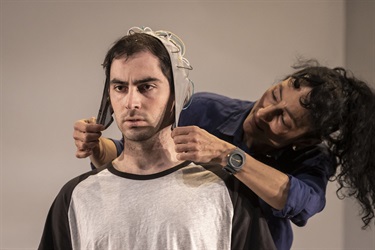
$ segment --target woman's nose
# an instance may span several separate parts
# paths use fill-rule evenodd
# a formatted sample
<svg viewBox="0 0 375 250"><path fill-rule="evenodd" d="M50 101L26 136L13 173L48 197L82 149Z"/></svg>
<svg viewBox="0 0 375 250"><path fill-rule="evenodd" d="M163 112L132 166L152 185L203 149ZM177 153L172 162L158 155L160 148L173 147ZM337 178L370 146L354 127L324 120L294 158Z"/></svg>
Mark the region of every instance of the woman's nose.
<svg viewBox="0 0 375 250"><path fill-rule="evenodd" d="M282 112L279 106L280 105L275 105L271 104L267 106L259 109L257 112L257 115L259 119L265 122L269 122L273 120L273 118L281 112Z"/></svg>

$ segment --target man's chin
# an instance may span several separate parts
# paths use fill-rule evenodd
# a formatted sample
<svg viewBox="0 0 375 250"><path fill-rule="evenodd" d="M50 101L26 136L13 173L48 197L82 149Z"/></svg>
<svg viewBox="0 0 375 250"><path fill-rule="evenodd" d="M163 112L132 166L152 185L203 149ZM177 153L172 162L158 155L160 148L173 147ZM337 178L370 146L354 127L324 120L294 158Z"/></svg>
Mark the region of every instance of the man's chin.
<svg viewBox="0 0 375 250"><path fill-rule="evenodd" d="M146 141L152 137L146 134L138 134L136 135L124 135L124 139L127 141L136 142L142 142Z"/></svg>

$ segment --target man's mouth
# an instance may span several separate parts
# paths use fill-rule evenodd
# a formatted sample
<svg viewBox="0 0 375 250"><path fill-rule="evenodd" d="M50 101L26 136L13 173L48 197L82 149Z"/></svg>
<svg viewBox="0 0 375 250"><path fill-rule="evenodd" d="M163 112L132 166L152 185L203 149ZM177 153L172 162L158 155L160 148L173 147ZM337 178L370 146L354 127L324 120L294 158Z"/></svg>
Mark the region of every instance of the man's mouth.
<svg viewBox="0 0 375 250"><path fill-rule="evenodd" d="M125 124L127 124L127 125L132 127L144 125L144 124L146 120L142 117L129 117L125 119Z"/></svg>

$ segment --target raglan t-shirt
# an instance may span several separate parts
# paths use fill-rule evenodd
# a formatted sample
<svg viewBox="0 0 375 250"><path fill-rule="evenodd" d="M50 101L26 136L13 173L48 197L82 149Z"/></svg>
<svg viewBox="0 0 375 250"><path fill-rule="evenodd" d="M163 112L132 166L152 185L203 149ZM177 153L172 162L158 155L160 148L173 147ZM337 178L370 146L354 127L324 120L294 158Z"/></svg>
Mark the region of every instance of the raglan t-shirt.
<svg viewBox="0 0 375 250"><path fill-rule="evenodd" d="M115 250L124 249L223 249L275 249L271 234L259 207L258 200L254 193L235 178L222 170L220 166L202 165L186 162L172 168L159 173L148 175L138 175L120 172L110 163L102 167L79 176L68 182L61 190L51 207L47 219L39 249L111 249Z"/></svg>
<svg viewBox="0 0 375 250"><path fill-rule="evenodd" d="M205 130L215 136L232 144L237 146L256 159L288 175L290 182L290 186L286 203L282 210L277 210L273 208L261 199L259 199L262 209L267 221L277 249L290 249L293 241L293 234L291 222L298 226L304 226L313 215L323 210L326 203L326 189L329 178L334 175L337 163L334 155L328 151L324 144L304 148L296 151L290 146L277 150L273 155L269 156L253 152L246 144L243 139L244 135L243 124L246 118L251 111L255 103L231 98L213 93L201 92L193 95L192 100L189 106L181 112L179 126L184 126L195 125ZM122 152L124 147L122 140L113 140L116 146L118 155Z"/></svg>

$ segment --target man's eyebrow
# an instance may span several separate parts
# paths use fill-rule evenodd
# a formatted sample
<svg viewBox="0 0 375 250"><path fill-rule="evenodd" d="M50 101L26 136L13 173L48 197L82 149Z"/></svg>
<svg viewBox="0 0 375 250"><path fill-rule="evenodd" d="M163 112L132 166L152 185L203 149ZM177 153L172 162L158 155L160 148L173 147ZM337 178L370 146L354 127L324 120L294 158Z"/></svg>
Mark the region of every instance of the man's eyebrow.
<svg viewBox="0 0 375 250"><path fill-rule="evenodd" d="M285 109L285 110L291 118L295 124L298 124L298 120L296 118L288 108L288 107L283 108ZM283 98L283 85L280 85L279 90L280 99L282 102Z"/></svg>
<svg viewBox="0 0 375 250"><path fill-rule="evenodd" d="M157 78L153 77L147 77L142 79L136 80L133 82L135 85L137 85L150 82L154 82L161 81ZM113 78L110 82L110 83L115 84L124 84L128 85L129 83L127 81L123 81L116 78Z"/></svg>
<svg viewBox="0 0 375 250"><path fill-rule="evenodd" d="M111 80L110 79L110 83L115 84L128 84L128 82L124 81L114 78Z"/></svg>
<svg viewBox="0 0 375 250"><path fill-rule="evenodd" d="M136 85L150 82L157 82L161 81L157 78L153 77L145 77L147 78L136 80L134 81L134 85L135 83Z"/></svg>

